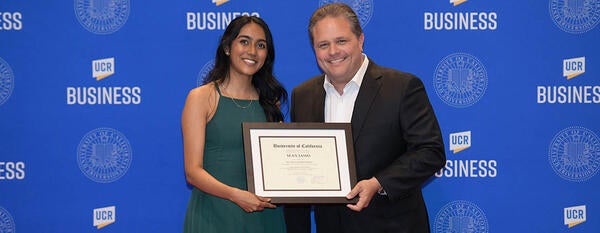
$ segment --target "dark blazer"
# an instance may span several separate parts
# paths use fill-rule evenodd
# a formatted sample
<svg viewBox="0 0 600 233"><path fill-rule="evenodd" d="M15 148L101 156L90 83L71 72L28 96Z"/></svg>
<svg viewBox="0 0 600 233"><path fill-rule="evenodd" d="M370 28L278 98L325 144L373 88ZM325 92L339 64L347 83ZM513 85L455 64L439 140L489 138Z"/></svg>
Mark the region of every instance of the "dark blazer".
<svg viewBox="0 0 600 233"><path fill-rule="evenodd" d="M318 233L351 232L429 232L429 224L427 212L420 188L432 175L443 167L446 161L442 136L434 111L429 101L422 81L413 75L388 68L381 67L370 61L356 100L351 121L356 161L357 179L361 180L376 177L388 195L375 194L369 205L360 212L355 212L342 205L318 205L314 207ZM291 121L296 122L324 122L325 91L323 87L324 75L318 75L293 89L291 105ZM310 233L310 209L300 205L287 205L285 211L288 233Z"/></svg>

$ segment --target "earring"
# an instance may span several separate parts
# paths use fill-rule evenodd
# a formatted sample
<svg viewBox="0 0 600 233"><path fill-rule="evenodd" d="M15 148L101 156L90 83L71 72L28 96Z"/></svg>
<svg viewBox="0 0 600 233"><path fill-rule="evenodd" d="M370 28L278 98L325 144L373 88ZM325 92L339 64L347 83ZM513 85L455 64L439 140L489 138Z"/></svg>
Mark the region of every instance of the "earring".
<svg viewBox="0 0 600 233"><path fill-rule="evenodd" d="M231 53L227 50L225 50L225 53L228 57L230 54Z"/></svg>

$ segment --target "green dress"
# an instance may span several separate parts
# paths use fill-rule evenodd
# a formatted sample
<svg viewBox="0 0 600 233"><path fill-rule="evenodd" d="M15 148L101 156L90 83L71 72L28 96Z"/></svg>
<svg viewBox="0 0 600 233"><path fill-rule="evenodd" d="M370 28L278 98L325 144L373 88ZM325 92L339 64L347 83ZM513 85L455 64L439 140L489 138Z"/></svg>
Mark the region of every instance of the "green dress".
<svg viewBox="0 0 600 233"><path fill-rule="evenodd" d="M224 184L241 189L247 190L245 162L242 137L241 122L265 122L266 118L262 107L257 101L233 99L221 95L219 88L215 85L220 96L215 114L207 124L206 131L203 167L209 173ZM246 212L233 202L206 193L194 187L188 204L183 229L183 233L285 233L285 226L282 207L249 213Z"/></svg>

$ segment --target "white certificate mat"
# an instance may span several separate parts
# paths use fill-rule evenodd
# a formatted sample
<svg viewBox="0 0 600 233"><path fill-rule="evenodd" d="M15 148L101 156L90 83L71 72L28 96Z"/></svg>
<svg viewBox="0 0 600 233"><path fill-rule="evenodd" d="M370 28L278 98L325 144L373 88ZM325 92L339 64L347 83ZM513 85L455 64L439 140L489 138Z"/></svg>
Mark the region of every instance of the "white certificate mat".
<svg viewBox="0 0 600 233"><path fill-rule="evenodd" d="M350 123L243 123L244 144L248 190L260 196L270 197L273 203L355 203L356 199L348 201L345 197L356 183L355 165Z"/></svg>

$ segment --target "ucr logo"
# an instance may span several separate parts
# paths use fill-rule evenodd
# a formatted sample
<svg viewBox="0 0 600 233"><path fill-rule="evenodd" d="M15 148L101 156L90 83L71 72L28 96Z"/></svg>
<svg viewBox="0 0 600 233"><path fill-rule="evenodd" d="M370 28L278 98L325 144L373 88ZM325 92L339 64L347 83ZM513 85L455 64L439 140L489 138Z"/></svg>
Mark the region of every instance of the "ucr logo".
<svg viewBox="0 0 600 233"><path fill-rule="evenodd" d="M575 58L567 59L563 60L563 76L569 79L573 78L584 73L585 73L585 57L578 57L580 58Z"/></svg>
<svg viewBox="0 0 600 233"><path fill-rule="evenodd" d="M582 206L577 206L564 208L564 224L566 225L570 228L574 226L582 223L586 221L586 206L584 205L580 205Z"/></svg>
<svg viewBox="0 0 600 233"><path fill-rule="evenodd" d="M464 131L466 132L462 132L454 133L450 134L450 149L455 154L470 147L471 147L471 131Z"/></svg>
<svg viewBox="0 0 600 233"><path fill-rule="evenodd" d="M115 222L116 220L116 215L115 206L108 206L110 207L106 207L94 209L93 222L93 226L97 227L97 229L103 228L104 227Z"/></svg>
<svg viewBox="0 0 600 233"><path fill-rule="evenodd" d="M97 81L105 78L115 73L115 65L114 56L113 58L109 58L97 60L92 61L92 66L93 76Z"/></svg>

